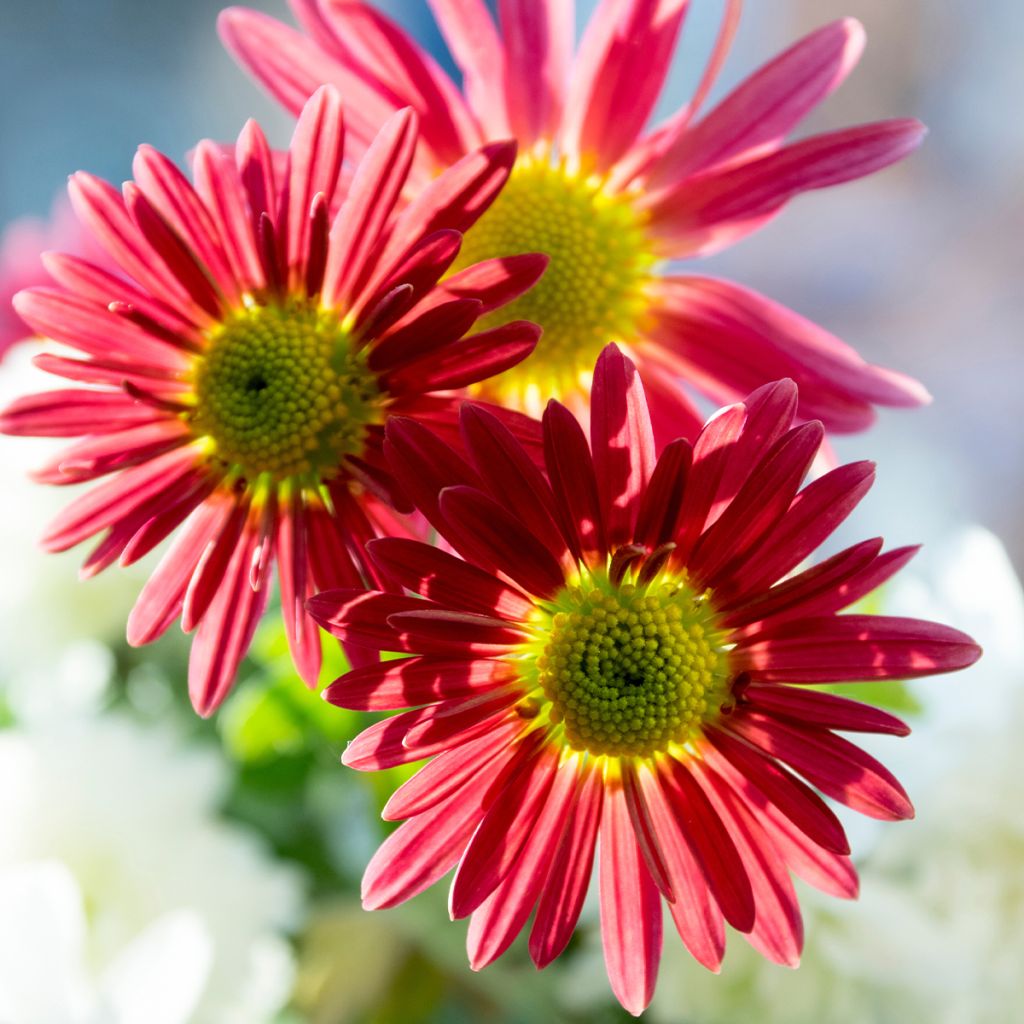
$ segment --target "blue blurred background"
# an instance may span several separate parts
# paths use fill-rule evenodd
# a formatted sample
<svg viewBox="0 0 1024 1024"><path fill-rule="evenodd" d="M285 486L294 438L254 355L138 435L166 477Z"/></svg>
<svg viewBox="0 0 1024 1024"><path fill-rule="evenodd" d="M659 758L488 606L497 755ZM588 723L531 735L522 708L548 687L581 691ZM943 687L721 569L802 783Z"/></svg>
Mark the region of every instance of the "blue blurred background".
<svg viewBox="0 0 1024 1024"><path fill-rule="evenodd" d="M166 797L168 817L144 843L78 851L91 824L70 825L66 850L36 813L22 831L43 836L37 849L73 865L95 926L97 863L152 860L168 874L154 887L166 904L138 898L120 918L134 943L141 923L156 920L162 962L182 964L180 976L163 972L150 1000L200 985L203 1001L160 1020L220 1024L451 1021L623 1021L600 980L593 924L569 962L536 977L520 957L475 977L463 966L462 929L445 924L442 895L418 898L404 913L364 916L355 902L359 871L380 837L372 818L391 782L356 778L336 766L337 751L358 725L302 704L277 634L262 634L242 685L214 724L195 724L181 700L185 645L174 636L150 652L127 652L120 635L139 576L75 585L73 556L51 565L27 545L43 514L12 482L3 521L3 572L23 589L0 595L0 727L16 720L26 742L13 750L11 730L0 730L0 817L11 807L10 777L39 782L21 808L69 798L62 780L33 775L49 750L77 750L94 767L97 807L121 809L104 827L108 839ZM800 198L766 229L700 267L755 287L832 329L870 359L915 374L936 398L923 412L883 414L875 431L839 442L842 459L876 458L880 480L856 516L858 537L884 534L892 546L924 540L932 545L920 583L894 600L977 631L992 653L964 702L993 726L1022 720L1019 701L1003 706L1000 685L1021 684L1021 594L996 540L962 524L980 523L1002 538L1018 570L1024 562L1024 431L1020 424L1024 310L1024 134L1019 106L1024 93L1024 3L1009 0L751 0L715 96L812 28L848 14L864 21L870 43L859 69L806 127L809 132L892 116L918 116L932 130L924 148L906 163L867 180ZM245 119L255 115L278 143L287 139L290 123L227 57L214 31L220 0L2 0L0 47L0 224L48 211L67 174L82 167L117 182L128 176L134 147L145 141L180 159L198 138L232 139ZM951 875L896 885L932 854L888 847L858 909L837 908L849 931L829 933L798 977L803 987L776 988L779 971L743 960L716 990L677 959L667 966L652 1016L669 1024L740 1020L821 1021L820 1005L838 1006L830 1021L1004 1022L1020 1009L1002 994L985 1009L963 964L962 948L982 949L998 930L982 909L969 927L936 897L970 876L996 887L962 896L974 908L1004 907L1007 935L983 968L1016 979L1024 949L1024 904L1005 895L1024 857L1022 827L1005 825L994 811L977 826L1010 838L985 843L1006 858L1005 873L960 851L938 856ZM201 896L200 922L219 952L203 958L165 877L191 878L177 853L193 826L202 821L206 880L217 890L219 869L236 887ZM696 0L662 113L680 104L692 87L719 21L722 0ZM451 67L422 0L378 0ZM18 861L0 836L0 1014L18 971L1 922L9 904L3 865ZM51 1016L55 1024L151 1024L144 1010L128 1009L117 1017ZM1009 792L1010 762L988 757L989 737L977 757L1005 775L978 781L981 793ZM920 760L950 762L948 736L923 726ZM71 725L49 746L56 706L103 713ZM21 473L33 461L21 443L0 449L0 469ZM945 819L939 803L925 804L919 835L927 840ZM154 763L132 792L121 792L133 755ZM252 0L251 5L287 19L285 0ZM957 710L952 733L969 740L971 715ZM938 948L941 935L961 929L964 947ZM238 908L266 900L263 918L238 917ZM41 893L58 891L53 875L34 879ZM184 769L196 743L210 760ZM123 751L124 761L103 766L108 751ZM581 25L594 3L581 0Z"/></svg>

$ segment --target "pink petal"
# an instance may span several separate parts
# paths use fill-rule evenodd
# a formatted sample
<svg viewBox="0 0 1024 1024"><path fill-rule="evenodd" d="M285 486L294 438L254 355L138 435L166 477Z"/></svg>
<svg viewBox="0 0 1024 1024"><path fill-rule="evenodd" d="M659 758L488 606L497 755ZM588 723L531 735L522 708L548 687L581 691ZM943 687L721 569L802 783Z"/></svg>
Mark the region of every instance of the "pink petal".
<svg viewBox="0 0 1024 1024"><path fill-rule="evenodd" d="M159 494L172 491L178 482L198 474L196 452L190 448L176 448L139 466L129 468L80 496L63 509L46 528L40 543L47 551L64 551L113 524Z"/></svg>
<svg viewBox="0 0 1024 1024"><path fill-rule="evenodd" d="M511 302L525 293L541 278L550 261L545 253L528 253L491 259L472 265L445 279L442 286L444 291L462 298L475 299L481 303L481 314L490 312Z"/></svg>
<svg viewBox="0 0 1024 1024"><path fill-rule="evenodd" d="M740 932L749 932L754 924L754 901L751 886L738 852L724 825L690 771L682 762L669 758L659 763L659 782L672 810L685 825L687 839L695 856L702 867L708 885L726 920Z"/></svg>
<svg viewBox="0 0 1024 1024"><path fill-rule="evenodd" d="M382 844L367 866L362 883L362 901L365 909L372 910L392 907L420 893L446 874L457 862L481 818L494 792L507 778L508 764L519 750L516 745L508 745L500 754L505 770L484 774L470 779L464 787L428 812L403 824Z"/></svg>
<svg viewBox="0 0 1024 1024"><path fill-rule="evenodd" d="M360 162L345 200L331 228L329 252L323 287L323 302L329 306L347 307L371 271L366 260L381 242L385 229L405 185L418 137L418 122L415 114L408 107L391 116L384 124Z"/></svg>
<svg viewBox="0 0 1024 1024"><path fill-rule="evenodd" d="M680 439L695 440L703 425L705 418L691 401L683 387L686 381L678 376L677 369L664 358L664 350L659 346L646 343L632 347L632 356L636 362L643 382L657 448L659 452L670 443Z"/></svg>
<svg viewBox="0 0 1024 1024"><path fill-rule="evenodd" d="M401 538L385 538L370 542L368 549L374 561L398 583L444 606L512 620L524 620L533 610L533 602L520 591L477 567L428 544Z"/></svg>
<svg viewBox="0 0 1024 1024"><path fill-rule="evenodd" d="M284 252L289 275L289 286L294 289L304 282L310 247L310 237L312 226L311 211L314 196L322 194L327 205L331 204L338 182L344 150L344 121L341 98L335 88L324 86L316 91L303 107L289 147L287 169L279 202L278 228L284 233Z"/></svg>
<svg viewBox="0 0 1024 1024"><path fill-rule="evenodd" d="M504 89L504 48L490 14L483 0L427 0L449 47L456 64L463 75L463 89L469 105L490 138L503 138L512 135L507 119Z"/></svg>
<svg viewBox="0 0 1024 1024"><path fill-rule="evenodd" d="M360 771L373 771L390 768L422 760L500 729L509 721L523 721L508 709L522 696L520 688L509 687L503 690L406 712L377 723L365 730L349 743L342 757L342 764Z"/></svg>
<svg viewBox="0 0 1024 1024"><path fill-rule="evenodd" d="M460 92L428 53L396 24L367 3L336 0L322 5L323 22L333 37L330 47L342 65L348 67L385 96L394 97L398 106L411 106L422 120L424 147L429 149L431 160L421 169L425 174L452 163L481 141L481 135Z"/></svg>
<svg viewBox="0 0 1024 1024"><path fill-rule="evenodd" d="M645 804L675 898L669 907L680 936L687 949L703 966L715 972L719 970L725 947L725 937L723 916L710 890L702 867L692 847L692 840L689 836L686 819L678 815L658 777L648 765L641 765L637 773Z"/></svg>
<svg viewBox="0 0 1024 1024"><path fill-rule="evenodd" d="M128 212L123 197L110 184L83 172L77 172L69 181L69 195L78 218L128 276L138 282L149 292L160 297L188 316L192 322L203 325L208 321L207 315L193 304L187 293L163 264Z"/></svg>
<svg viewBox="0 0 1024 1024"><path fill-rule="evenodd" d="M567 810L565 826L561 842L554 854L549 872L540 896L529 944L530 954L539 969L545 967L563 952L570 939L580 914L590 881L603 800L602 774L590 764L585 764L579 771L579 783L571 805Z"/></svg>
<svg viewBox="0 0 1024 1024"><path fill-rule="evenodd" d="M764 627L753 625L769 619L775 621L811 614L820 614L818 609L823 600L827 604L835 592L842 592L848 581L858 575L876 560L882 545L880 537L853 546L798 574L789 578L754 598L732 608L727 599L718 606L724 614L722 622L733 628L746 626L751 633ZM743 576L742 569L736 576ZM834 598L839 602L845 598Z"/></svg>
<svg viewBox="0 0 1024 1024"><path fill-rule="evenodd" d="M397 218L390 241L380 258L381 265L388 266L414 242L442 229L452 229L465 233L489 207L506 182L516 158L516 144L508 141L488 144L464 157L422 188Z"/></svg>
<svg viewBox="0 0 1024 1024"><path fill-rule="evenodd" d="M322 85L333 85L345 99L347 126L355 138L368 143L399 104L391 102L363 76L345 67L314 42L292 28L260 12L237 7L220 12L217 25L222 42L239 63L276 99L297 117L306 102Z"/></svg>
<svg viewBox="0 0 1024 1024"><path fill-rule="evenodd" d="M252 291L263 287L265 282L250 218L245 207L242 181L237 169L227 154L219 147L208 141L201 141L196 147L193 165L196 191L204 203L220 237L233 275L244 291Z"/></svg>
<svg viewBox="0 0 1024 1024"><path fill-rule="evenodd" d="M394 792L382 811L382 819L389 821L406 819L426 812L462 789L483 773L492 774L495 760L502 756L507 759L511 744L524 729L526 722L514 716L470 742L441 752Z"/></svg>
<svg viewBox="0 0 1024 1024"><path fill-rule="evenodd" d="M294 498L291 503L282 500L277 517L275 541L282 614L290 651L296 668L300 676L310 688L315 688L319 679L322 657L320 634L316 624L305 612L305 600L313 594L313 583L309 569L310 549L309 525L300 498Z"/></svg>
<svg viewBox="0 0 1024 1024"><path fill-rule="evenodd" d="M659 458L640 503L634 535L636 543L655 548L670 541L675 534L681 512L686 483L692 459L692 448L686 440L673 441L666 447Z"/></svg>
<svg viewBox="0 0 1024 1024"><path fill-rule="evenodd" d="M795 428L779 439L760 462L717 520L697 542L687 564L695 577L708 586L716 586L728 579L749 552L757 548L765 536L787 511L817 454L824 436L820 422L811 422Z"/></svg>
<svg viewBox="0 0 1024 1024"><path fill-rule="evenodd" d="M924 128L919 122L904 119L868 124L811 137L743 165L680 183L651 205L652 231L672 248L675 257L707 255L756 228L792 198L805 191L824 188L866 176L908 156L923 140Z"/></svg>
<svg viewBox="0 0 1024 1024"><path fill-rule="evenodd" d="M402 650L401 646L388 646L398 643L397 635L387 623L388 617L395 612L416 610L433 605L417 597L371 592L355 588L321 592L306 601L307 611L322 627L343 641L382 650Z"/></svg>
<svg viewBox="0 0 1024 1024"><path fill-rule="evenodd" d="M643 1012L653 995L662 948L662 914L659 893L641 857L621 785L606 784L600 832L601 854L599 868L601 932L606 968L614 994L626 1010L636 1016Z"/></svg>
<svg viewBox="0 0 1024 1024"><path fill-rule="evenodd" d="M121 392L95 391L76 389L57 389L18 398L0 412L0 432L16 436L70 437L79 435L123 430L160 421L165 418L164 414L135 402Z"/></svg>
<svg viewBox="0 0 1024 1024"><path fill-rule="evenodd" d="M499 656L527 641L529 634L524 627L518 627L501 619L469 612L443 609L401 611L388 617L388 624L395 630L403 650L416 650L426 655L488 657Z"/></svg>
<svg viewBox="0 0 1024 1024"><path fill-rule="evenodd" d="M519 673L514 665L503 661L460 659L446 660L435 658L410 657L371 665L351 671L326 688L323 693L324 699L335 705L356 710L391 710L481 694L500 687L516 679Z"/></svg>
<svg viewBox="0 0 1024 1024"><path fill-rule="evenodd" d="M675 138L675 144L666 148L646 174L646 186L655 189L713 167L774 151L799 122L839 86L858 63L866 39L863 29L857 21L848 17L829 24L808 35L747 78L697 124Z"/></svg>
<svg viewBox="0 0 1024 1024"><path fill-rule="evenodd" d="M822 848L841 855L849 854L849 844L840 821L818 794L758 749L738 741L730 732L710 727L705 735L721 757L712 757L712 751L707 752L708 760L736 786L736 775L747 781L740 789L749 795L752 786L761 799L768 801L797 828Z"/></svg>
<svg viewBox="0 0 1024 1024"><path fill-rule="evenodd" d="M162 634L180 613L189 582L204 551L221 530L234 508L233 500L226 498L208 500L191 514L143 588L129 616L127 627L127 640L131 646L140 646L150 642Z"/></svg>
<svg viewBox="0 0 1024 1024"><path fill-rule="evenodd" d="M534 461L508 428L495 416L479 405L464 403L461 409L460 424L466 448L491 495L547 547L558 561L571 561L566 543L557 524L558 513L551 487Z"/></svg>
<svg viewBox="0 0 1024 1024"><path fill-rule="evenodd" d="M717 412L707 423L696 440L693 450L692 463L683 497L682 509L679 519L679 531L674 539L677 546L677 555L681 564L685 563L704 530L720 487L728 462L740 436L745 417L743 406L733 406Z"/></svg>
<svg viewBox="0 0 1024 1024"><path fill-rule="evenodd" d="M470 299L456 299L423 309L425 303L421 303L393 329L389 330L372 348L368 360L368 366L373 372L383 374L398 370L446 346L453 344L465 335L481 315L482 309L478 301ZM379 327L374 333L380 337Z"/></svg>
<svg viewBox="0 0 1024 1024"><path fill-rule="evenodd" d="M633 145L653 110L669 69L679 32L689 0L602 0L580 43L567 102L561 143L567 153L599 172L609 169Z"/></svg>
<svg viewBox="0 0 1024 1024"><path fill-rule="evenodd" d="M893 371L866 363L852 348L819 326L754 291L726 281L696 276L671 276L658 282L659 309L652 335L679 363L680 372L716 401L732 401L765 381L790 376L800 388L800 417L822 419L831 431L861 430L873 420L872 404L910 408L930 401L929 394L917 381Z"/></svg>
<svg viewBox="0 0 1024 1024"><path fill-rule="evenodd" d="M832 694L800 688L770 684L750 684L743 690L743 697L756 708L769 712L774 716L833 730L879 733L901 736L909 735L910 729L904 722L877 707Z"/></svg>
<svg viewBox="0 0 1024 1024"><path fill-rule="evenodd" d="M448 345L417 360L388 375L385 383L390 392L397 395L459 389L495 376L518 364L533 352L541 335L541 328L527 321L514 321L507 324L475 334Z"/></svg>
<svg viewBox="0 0 1024 1024"><path fill-rule="evenodd" d="M507 950L526 923L546 882L547 870L564 834L567 816L575 798L579 769L578 761L574 759L561 766L556 772L542 807L510 871L485 901L473 912L467 935L467 947L471 969L479 970L499 957Z"/></svg>
<svg viewBox="0 0 1024 1024"><path fill-rule="evenodd" d="M153 423L87 438L70 448L62 450L46 465L33 473L34 479L61 484L83 482L119 470L139 465L190 442L191 436L185 424L173 419L162 419Z"/></svg>
<svg viewBox="0 0 1024 1024"><path fill-rule="evenodd" d="M615 345L609 345L602 352L595 367L591 398L591 446L600 502L605 514L608 540L612 547L632 539L638 508L655 463L654 439L642 384L634 366Z"/></svg>
<svg viewBox="0 0 1024 1024"><path fill-rule="evenodd" d="M101 358L122 358L172 375L180 373L188 366L180 353L146 331L106 308L74 294L50 288L35 288L17 293L13 301L14 308L22 319L40 335L61 342L89 355Z"/></svg>
<svg viewBox="0 0 1024 1024"><path fill-rule="evenodd" d="M530 593L542 597L550 597L564 586L564 576L559 563L550 552L523 524L487 495L474 488L459 486L444 489L440 498L440 510L449 527L448 538L456 549L467 558L485 567L499 570Z"/></svg>
<svg viewBox="0 0 1024 1024"><path fill-rule="evenodd" d="M384 449L389 465L408 496L432 525L443 531L447 526L439 508L439 495L444 488L460 484L479 487L482 483L473 469L449 446L428 429L413 419L392 416L387 423Z"/></svg>
<svg viewBox="0 0 1024 1024"><path fill-rule="evenodd" d="M799 905L785 865L772 839L767 835L743 800L737 796L725 782L700 761L695 761L695 775L726 827L739 852L752 886L756 911L754 926L746 937L753 947L773 962L790 967L798 966L803 943L803 929Z"/></svg>
<svg viewBox="0 0 1024 1024"><path fill-rule="evenodd" d="M802 726L759 713L745 710L729 719L730 730L791 766L827 795L868 816L884 820L900 820L913 817L913 808L902 786L879 762L853 744L825 730Z"/></svg>
<svg viewBox="0 0 1024 1024"><path fill-rule="evenodd" d="M193 642L189 663L189 692L195 710L205 718L212 714L230 691L242 659L246 654L268 599L268 587L255 592L249 582L249 571L259 534L250 526L243 533L212 603L206 610Z"/></svg>
<svg viewBox="0 0 1024 1024"><path fill-rule="evenodd" d="M164 155L150 146L139 146L132 165L134 178L145 196L169 226L195 255L217 286L232 304L237 304L241 298L237 280L229 264L218 228L202 200L182 172Z"/></svg>
<svg viewBox="0 0 1024 1024"><path fill-rule="evenodd" d="M574 5L560 0L499 0L499 11L505 51L504 74L504 89L511 132L524 147L530 147L536 140L553 138L560 121L566 83L570 77L570 67L575 40Z"/></svg>
<svg viewBox="0 0 1024 1024"><path fill-rule="evenodd" d="M553 783L558 762L558 747L543 745L538 753L527 751L507 785L498 793L477 829L459 865L450 892L449 907L452 918L457 919L467 916L479 907L509 873L517 862L524 845L537 826Z"/></svg>
<svg viewBox="0 0 1024 1024"><path fill-rule="evenodd" d="M230 516L226 518L219 532L210 542L200 558L186 592L182 613L182 627L185 632L191 632L200 621L217 593L239 545L244 539L242 535L249 515L248 496L237 497Z"/></svg>
<svg viewBox="0 0 1024 1024"><path fill-rule="evenodd" d="M874 462L863 461L839 467L812 482L797 495L787 513L737 571L730 595L731 601L736 602L743 596L758 594L798 565L820 545L850 514L875 481L875 466Z"/></svg>
<svg viewBox="0 0 1024 1024"><path fill-rule="evenodd" d="M747 671L754 680L812 683L912 677L967 668L981 656L980 648L964 633L935 623L905 618L865 615L845 615L806 618L770 625L757 635L743 639L729 657L734 671Z"/></svg>
<svg viewBox="0 0 1024 1024"><path fill-rule="evenodd" d="M595 553L602 557L607 551L603 514L592 457L583 429L569 411L558 402L550 401L543 416L545 463L561 519L562 532L574 553Z"/></svg>

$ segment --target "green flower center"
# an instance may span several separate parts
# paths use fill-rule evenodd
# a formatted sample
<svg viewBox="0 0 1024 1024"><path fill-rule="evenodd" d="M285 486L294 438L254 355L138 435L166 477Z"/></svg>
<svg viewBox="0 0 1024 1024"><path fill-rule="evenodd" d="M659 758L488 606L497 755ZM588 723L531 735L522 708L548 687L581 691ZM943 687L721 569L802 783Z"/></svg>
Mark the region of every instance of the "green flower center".
<svg viewBox="0 0 1024 1024"><path fill-rule="evenodd" d="M566 588L555 603L559 609L551 619L543 652L537 659L538 681L551 704L551 720L563 723L567 743L576 749L612 756L645 756L686 740L727 699L729 674L722 633L716 628L708 601L680 581L666 581L649 589L631 584L615 587L604 580L589 588Z"/></svg>
<svg viewBox="0 0 1024 1024"><path fill-rule="evenodd" d="M491 258L536 251L550 255L550 263L542 279L524 296L482 321L482 329L520 318L539 324L545 331L534 353L525 361L481 387L488 397L538 413L549 397L559 398L586 388L597 355L610 340L634 340L645 306L645 287L655 261L640 215L628 198L607 193L599 180L577 176L546 158L521 157L497 200L467 235L456 269Z"/></svg>
<svg viewBox="0 0 1024 1024"><path fill-rule="evenodd" d="M362 452L366 427L378 417L378 388L361 352L355 351L345 328L336 315L304 301L290 301L281 305L253 306L236 311L210 334L208 350L197 360L194 380L196 408L189 418L194 433L210 440L215 457L252 479L268 473L277 481L291 477L328 478L336 474L342 458Z"/></svg>

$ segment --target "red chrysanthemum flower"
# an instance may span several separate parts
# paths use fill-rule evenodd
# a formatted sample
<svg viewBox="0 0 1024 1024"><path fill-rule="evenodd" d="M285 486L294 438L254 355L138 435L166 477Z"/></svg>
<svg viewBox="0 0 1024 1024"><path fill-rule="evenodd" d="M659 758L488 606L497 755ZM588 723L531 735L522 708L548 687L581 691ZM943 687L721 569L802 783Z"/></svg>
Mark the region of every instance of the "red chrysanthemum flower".
<svg viewBox="0 0 1024 1024"><path fill-rule="evenodd" d="M276 98L294 112L321 82L336 82L359 110L355 134L369 140L376 125L397 105L409 104L421 114L424 128L414 167L415 181L426 184L439 167L485 140L513 137L519 141L519 158L504 193L466 240L464 261L519 251L547 252L553 262L539 285L518 301L514 314L542 325L545 334L532 358L483 386L480 392L539 416L547 397L559 398L583 415L595 358L609 340L622 343L644 373L658 440L697 435L701 421L679 387L681 379L722 405L767 382L789 376L799 384L802 419L820 418L829 431L858 431L871 423L875 405L915 406L929 397L919 384L902 375L867 364L834 335L763 296L725 280L662 271L663 262L707 256L764 225L795 195L865 176L906 156L923 138L919 122L890 119L787 143L796 125L841 83L858 61L865 35L857 21L845 20L824 26L760 69L702 118L698 116L731 43L741 4L730 0L716 46L696 95L665 123L645 133L672 59L689 0L601 0L574 56L574 0L500 0L501 36L483 0L428 0L464 77L461 91L405 33L367 3L344 0L290 0L305 35L258 12L237 8L223 13L220 30L229 49Z"/></svg>
<svg viewBox="0 0 1024 1024"><path fill-rule="evenodd" d="M373 725L350 744L342 760L357 769L378 769L435 757L390 798L384 817L407 820L381 847L366 871L362 895L368 909L408 900L458 864L449 899L453 918L472 915L467 944L474 969L500 956L534 912L529 952L541 968L563 951L579 916L599 839L601 920L606 964L615 994L628 1010L639 1014L652 996L662 943L662 896L687 947L703 965L719 968L727 920L769 959L795 966L802 946L801 919L789 872L836 896L853 897L858 886L842 826L815 789L871 817L900 820L913 814L907 795L885 767L834 731L906 734L906 725L879 709L818 690L809 684L918 676L964 668L981 653L967 635L930 622L839 612L881 584L910 558L913 547L883 552L881 539L865 541L790 576L852 510L873 481L872 463L843 465L799 490L823 437L820 422L793 426L798 394L791 381L769 385L708 421L694 445L676 440L656 460L649 410L633 364L610 345L595 368L590 441L566 408L552 401L544 417L545 478L508 430L488 412L466 405L461 416L467 462L418 423L392 419L385 446L395 473L427 517L465 560L411 539L381 539L368 546L379 567L417 596L345 591L317 595L309 604L317 620L344 641L408 656L350 672L324 691L331 702L357 710L413 709Z"/></svg>
<svg viewBox="0 0 1024 1024"><path fill-rule="evenodd" d="M462 236L501 187L515 158L512 144L492 145L464 158L396 214L417 140L417 116L405 109L386 123L349 179L343 172L343 115L337 92L324 87L305 106L285 160L275 160L258 125L250 121L233 152L203 141L194 154L194 187L166 157L145 146L122 193L82 172L69 185L79 218L109 252L123 276L76 257L49 254L46 264L60 287L31 289L16 296L17 311L37 332L86 354L81 361L47 353L36 361L54 374L90 385L25 397L0 414L0 429L13 435L86 436L40 471L42 481L63 485L112 476L68 506L44 534L45 548L61 551L104 532L82 571L89 576L117 561L132 563L182 527L138 599L127 627L131 644L148 643L180 616L184 630L197 629L189 667L190 694L197 711L208 715L228 692L266 604L275 562L290 645L298 672L312 686L321 665L320 636L302 604L317 589L381 579L365 556L364 543L378 533L398 531L394 512L413 509L399 493L382 455L383 423L395 412L457 427L456 390L510 367L533 350L539 331L520 321L464 337L478 317L532 286L547 262L542 255L484 262L448 279L444 294L433 288L458 254Z"/></svg>

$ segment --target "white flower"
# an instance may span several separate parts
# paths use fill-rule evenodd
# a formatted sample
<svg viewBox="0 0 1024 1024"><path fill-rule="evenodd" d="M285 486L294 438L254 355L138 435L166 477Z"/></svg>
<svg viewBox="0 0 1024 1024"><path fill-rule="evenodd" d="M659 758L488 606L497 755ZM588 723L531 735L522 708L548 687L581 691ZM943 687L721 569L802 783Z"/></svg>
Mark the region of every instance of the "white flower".
<svg viewBox="0 0 1024 1024"><path fill-rule="evenodd" d="M287 998L292 978L291 954L282 932L296 925L301 905L300 881L291 870L273 863L251 833L218 819L215 808L227 782L225 765L210 751L186 749L167 731L141 727L122 717L68 719L0 735L0 1016L4 1024L259 1024L270 1019Z"/></svg>
<svg viewBox="0 0 1024 1024"><path fill-rule="evenodd" d="M4 482L3 528L0 532L0 564L3 568L3 584L0 588L0 686L21 717L46 717L95 704L108 682L113 667L110 652L102 645L123 641L126 619L147 572L139 566L126 571L115 567L84 583L79 580L78 568L85 556L82 549L56 555L45 553L37 543L46 525L79 489L40 485L29 478L30 471L46 462L67 440L0 436L0 475ZM38 349L37 343L14 349L0 365L0 408L20 395L59 387L61 381L32 367L30 359Z"/></svg>

